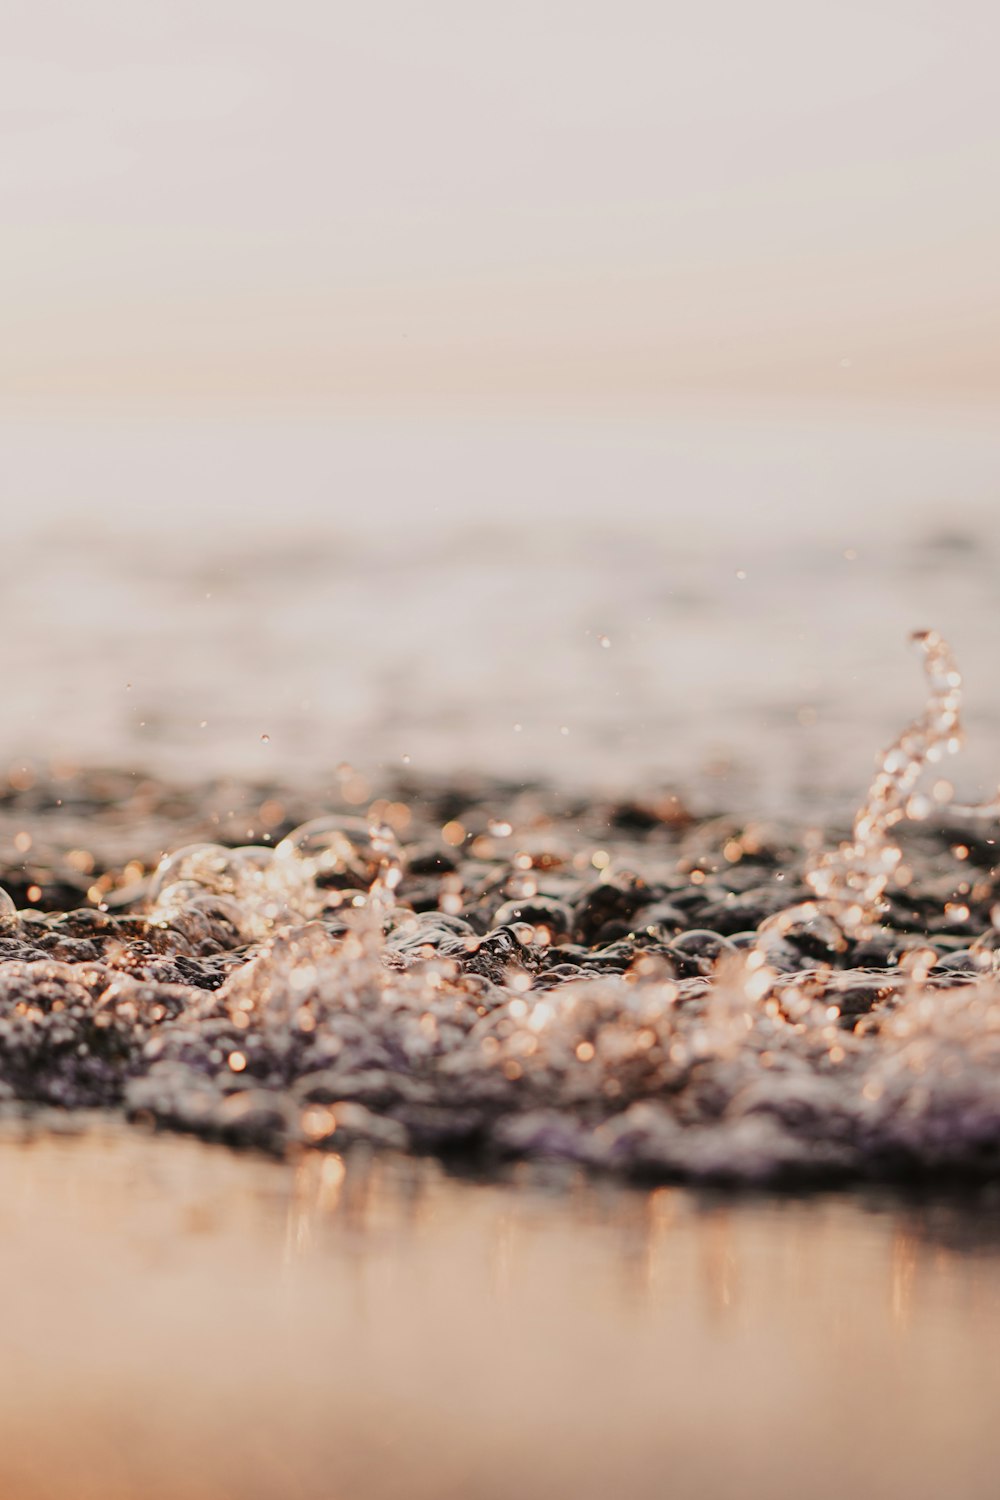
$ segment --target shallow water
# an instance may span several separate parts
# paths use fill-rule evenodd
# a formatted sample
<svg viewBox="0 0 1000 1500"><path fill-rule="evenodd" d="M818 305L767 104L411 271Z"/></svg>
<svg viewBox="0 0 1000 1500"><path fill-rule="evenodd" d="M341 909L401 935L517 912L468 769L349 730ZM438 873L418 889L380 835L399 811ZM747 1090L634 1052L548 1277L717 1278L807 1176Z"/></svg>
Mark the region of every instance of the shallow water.
<svg viewBox="0 0 1000 1500"><path fill-rule="evenodd" d="M338 1151L349 1141L462 1156L490 1165L514 1156L569 1161L624 1176L752 1183L995 1174L1000 1156L1000 909L995 817L952 806L940 759L960 739L960 676L943 641L924 639L929 704L887 749L850 832L727 816L697 818L674 793L608 801L498 782L412 781L371 802L368 781L346 771L338 807L304 786L207 784L196 790L111 773L13 778L2 798L0 827L17 828L0 898L0 1111L15 1117L35 1105L118 1108L130 1118L281 1154L302 1144ZM171 837L161 859L152 840Z"/></svg>
<svg viewBox="0 0 1000 1500"><path fill-rule="evenodd" d="M517 1492L583 1500L616 1490L631 1497L780 1496L993 1497L998 1463L996 1341L1000 1333L1000 1209L996 1198L907 1200L879 1195L768 1199L697 1196L675 1187L640 1193L563 1174L487 1183L450 1177L434 1163L353 1153L281 1164L95 1121L86 1135L0 1142L0 1282L4 1287L0 1490L30 1500L188 1500L268 1500L280 1496L501 1500Z"/></svg>

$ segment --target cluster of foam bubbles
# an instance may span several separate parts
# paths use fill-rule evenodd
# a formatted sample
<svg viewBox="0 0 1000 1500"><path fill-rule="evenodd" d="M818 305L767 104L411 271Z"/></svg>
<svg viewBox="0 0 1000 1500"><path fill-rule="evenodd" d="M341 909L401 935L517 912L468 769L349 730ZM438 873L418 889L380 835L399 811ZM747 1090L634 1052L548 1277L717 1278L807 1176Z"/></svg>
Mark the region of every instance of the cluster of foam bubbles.
<svg viewBox="0 0 1000 1500"><path fill-rule="evenodd" d="M932 633L919 637L931 689L926 713L885 752L847 840L802 865L802 897L745 933L693 930L683 916L707 874L679 865L661 889L603 856L603 873L577 906L575 942L561 930L558 854L527 839L492 872L484 858L443 877L432 909L405 900L407 860L394 831L381 821L336 816L309 821L271 847L184 846L163 860L149 883L144 913L75 926L19 917L8 897L0 903L0 1091L10 1100L125 1107L134 1118L281 1151L293 1144L337 1148L359 1138L403 1148L564 1157L607 1170L743 1180L933 1169L994 1170L1000 1163L1000 939L986 921L973 943L951 934L935 947L920 931L894 931L884 920L901 858L897 826L926 814L916 788L925 769L958 744L961 681L947 644ZM966 934L973 909L990 910L995 872L991 868L947 933ZM650 914L622 939L603 926L605 909ZM754 846L728 839L726 860L750 858ZM476 885L485 920L475 925L468 886Z"/></svg>
<svg viewBox="0 0 1000 1500"><path fill-rule="evenodd" d="M164 858L156 870L149 891L151 920L166 926L203 916L212 921L224 921L245 941L263 938L287 927L337 911L368 914L367 926L377 932L394 903L394 893L402 876L402 856L395 833L388 825L349 816L330 816L311 820L295 829L274 848L259 845L231 848L215 844L186 845ZM339 880L335 889L326 889L323 882L331 875Z"/></svg>
<svg viewBox="0 0 1000 1500"><path fill-rule="evenodd" d="M439 1150L473 1146L501 1153L559 1156L610 1170L746 1179L944 1166L995 1167L1000 1153L1000 1007L975 987L918 994L895 991L897 1002L876 1037L843 1031L833 994L812 975L757 998L752 957L725 962L709 983L679 984L640 964L631 974L570 984L535 999L526 988L474 985L456 962L432 957L402 968L375 967L358 938L336 939L315 923L277 937L218 992L158 1028L143 1047L145 1067L127 1086L125 1099L132 1112L232 1140L339 1146L359 1137L397 1147Z"/></svg>

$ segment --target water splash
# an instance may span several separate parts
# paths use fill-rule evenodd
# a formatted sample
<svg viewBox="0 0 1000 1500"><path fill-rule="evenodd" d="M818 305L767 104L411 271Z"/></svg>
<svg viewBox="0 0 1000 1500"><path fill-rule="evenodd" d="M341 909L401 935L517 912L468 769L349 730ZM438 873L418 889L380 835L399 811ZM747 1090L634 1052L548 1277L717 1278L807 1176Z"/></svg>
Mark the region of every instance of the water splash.
<svg viewBox="0 0 1000 1500"><path fill-rule="evenodd" d="M923 714L906 728L878 758L876 773L855 815L850 838L809 862L804 878L815 899L780 912L761 928L765 937L784 934L797 923L811 924L814 930L825 930L833 946L842 950L844 937L855 938L872 935L883 913L885 894L901 861L902 851L892 832L903 819L924 820L935 804L915 791L928 768L961 748L963 733L961 725L962 678L949 645L937 631L916 632L911 639L921 650L929 694ZM939 807L951 800L950 788L944 788Z"/></svg>
<svg viewBox="0 0 1000 1500"><path fill-rule="evenodd" d="M934 801L918 791L922 774L960 743L961 680L947 643L932 632L917 637L930 687L926 711L883 753L847 840L825 853L808 855L791 832L676 815L661 803L600 806L488 785L469 795L428 787L405 808L406 851L374 802L366 817L337 814L303 822L271 847L186 844L159 863L139 910L19 914L0 900L0 1099L123 1108L135 1117L247 1145L341 1147L358 1138L403 1148L560 1156L611 1171L744 1180L949 1167L994 1171L1000 1161L1000 991L993 973L1000 937L989 925L1000 874L984 839L960 905L950 900L955 861L947 836L927 821L917 865L920 911L899 912L899 823L924 820Z"/></svg>
<svg viewBox="0 0 1000 1500"><path fill-rule="evenodd" d="M318 910L343 908L346 891L350 892L352 906L364 908L371 916L373 926L379 930L394 909L397 890L403 875L403 855L394 830L384 821L334 815L310 820L296 828L279 843L274 853L285 871L294 872L292 878L302 873L318 888L329 892L319 900Z"/></svg>

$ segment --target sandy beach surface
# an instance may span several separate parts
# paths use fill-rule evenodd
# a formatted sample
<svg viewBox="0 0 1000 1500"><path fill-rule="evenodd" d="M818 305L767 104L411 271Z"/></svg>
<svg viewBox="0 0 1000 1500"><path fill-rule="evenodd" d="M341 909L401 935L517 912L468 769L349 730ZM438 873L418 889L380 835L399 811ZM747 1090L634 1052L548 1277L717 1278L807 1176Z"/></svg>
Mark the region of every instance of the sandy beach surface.
<svg viewBox="0 0 1000 1500"><path fill-rule="evenodd" d="M82 1136L39 1134L0 1142L0 1244L5 1342L0 1488L25 1500L270 1500L274 1496L501 1500L514 1492L563 1498L790 1494L992 1497L1000 1454L994 1346L1000 1327L1000 1204L993 1192L964 1201L865 1194L767 1198L630 1190L560 1172L486 1183L452 1176L433 1162L364 1155L308 1155L288 1166L171 1137L152 1138L93 1119Z"/></svg>

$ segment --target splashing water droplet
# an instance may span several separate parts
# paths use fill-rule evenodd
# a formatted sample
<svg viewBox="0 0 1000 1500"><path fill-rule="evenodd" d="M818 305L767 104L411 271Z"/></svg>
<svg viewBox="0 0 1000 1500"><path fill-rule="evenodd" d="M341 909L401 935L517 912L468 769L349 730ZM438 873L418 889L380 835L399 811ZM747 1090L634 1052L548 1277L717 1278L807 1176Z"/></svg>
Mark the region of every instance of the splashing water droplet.
<svg viewBox="0 0 1000 1500"><path fill-rule="evenodd" d="M805 871L805 880L816 900L801 908L792 908L764 924L762 929L779 930L799 913L809 922L817 913L832 921L841 932L857 938L869 934L879 918L886 889L901 859L901 851L890 832L902 819L920 819L930 814L931 800L913 792L927 766L960 748L962 740L960 718L962 678L947 642L935 631L916 632L912 638L922 652L929 692L924 714L905 729L878 759L876 773L866 797L856 813L850 839L814 858ZM938 782L938 805L951 799L950 783Z"/></svg>

